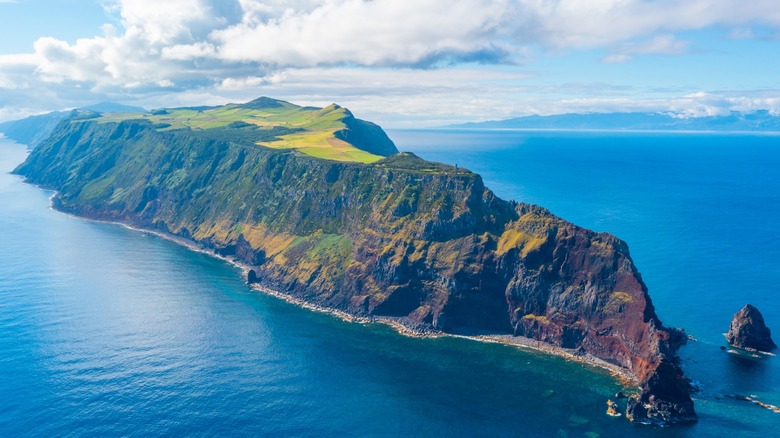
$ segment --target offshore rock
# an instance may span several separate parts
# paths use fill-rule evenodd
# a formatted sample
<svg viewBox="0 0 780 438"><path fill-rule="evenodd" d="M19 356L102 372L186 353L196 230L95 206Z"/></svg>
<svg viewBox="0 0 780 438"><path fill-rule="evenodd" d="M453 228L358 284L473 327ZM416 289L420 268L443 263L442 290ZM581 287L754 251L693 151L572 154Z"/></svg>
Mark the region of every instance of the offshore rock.
<svg viewBox="0 0 780 438"><path fill-rule="evenodd" d="M606 413L610 416L617 417L621 416L621 413L618 404L611 400L607 400L607 408Z"/></svg>
<svg viewBox="0 0 780 438"><path fill-rule="evenodd" d="M642 413L634 409L635 418L670 423L696 421L688 383L679 367L676 350L685 337L662 324L625 242L609 234L593 232L570 223L537 206L502 200L485 187L480 176L467 170L425 161L411 154L394 154L371 164L329 161L254 145L155 130L151 124L133 121L99 123L83 121L65 121L15 170L32 182L58 191L52 203L58 209L89 218L116 221L169 234L234 259L252 269L263 286L312 304L356 315L389 317L414 331L475 332L526 337L604 360L625 370L640 384ZM394 152L389 143L378 152Z"/></svg>
<svg viewBox="0 0 780 438"><path fill-rule="evenodd" d="M726 334L726 338L728 343L733 346L741 349L768 352L777 348L777 346L771 338L771 331L766 325L763 316L757 308L750 304L746 304L742 309L735 314L731 322L729 330Z"/></svg>

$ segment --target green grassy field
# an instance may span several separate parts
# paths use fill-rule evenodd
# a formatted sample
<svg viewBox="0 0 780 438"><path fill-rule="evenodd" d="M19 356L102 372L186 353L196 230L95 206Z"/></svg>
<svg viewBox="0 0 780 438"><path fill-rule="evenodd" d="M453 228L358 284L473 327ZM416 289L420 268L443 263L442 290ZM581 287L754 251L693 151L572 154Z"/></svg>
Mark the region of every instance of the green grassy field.
<svg viewBox="0 0 780 438"><path fill-rule="evenodd" d="M97 118L98 123L117 122L140 119L149 121L160 131L189 131L193 132L213 130L215 135L224 136L227 141L237 137L261 146L277 149L294 149L304 154L323 159L367 163L378 161L384 157L368 152L345 140L336 137L336 133L348 129L344 119L352 117L348 110L334 104L324 108L302 107L288 102L265 98L261 98L245 104L231 104L215 107L203 107L158 109L146 114L132 113L106 113ZM94 117L85 120L96 120ZM282 131L281 135L273 134ZM241 130L240 134L234 130Z"/></svg>

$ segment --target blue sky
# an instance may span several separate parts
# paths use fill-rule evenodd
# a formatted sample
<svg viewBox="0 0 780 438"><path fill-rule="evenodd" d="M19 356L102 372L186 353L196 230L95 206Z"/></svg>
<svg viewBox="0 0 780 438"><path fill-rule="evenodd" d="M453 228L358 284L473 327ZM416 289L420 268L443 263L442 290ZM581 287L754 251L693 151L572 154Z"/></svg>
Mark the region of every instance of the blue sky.
<svg viewBox="0 0 780 438"><path fill-rule="evenodd" d="M105 101L152 107L237 102L265 95L308 105L326 105L335 101L386 127L410 127L567 112L654 111L675 113L685 117L764 109L780 113L780 13L776 0L477 0L466 2L443 0L270 0L0 0L0 120Z"/></svg>

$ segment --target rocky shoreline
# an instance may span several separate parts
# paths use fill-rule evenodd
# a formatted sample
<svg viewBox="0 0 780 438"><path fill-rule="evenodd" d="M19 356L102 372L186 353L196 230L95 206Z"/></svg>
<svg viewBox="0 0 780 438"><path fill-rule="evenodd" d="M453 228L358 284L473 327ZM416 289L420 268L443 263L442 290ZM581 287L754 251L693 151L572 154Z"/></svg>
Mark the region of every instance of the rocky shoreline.
<svg viewBox="0 0 780 438"><path fill-rule="evenodd" d="M257 283L248 285L253 289L265 294L309 310L327 314L348 322L363 324L374 323L386 325L392 328L401 335L418 338L429 338L448 337L466 339L480 342L510 345L528 351L539 352L564 358L570 361L607 371L624 387L636 387L639 383L638 378L631 371L586 353L581 353L574 349L566 349L534 339L504 334L480 334L472 335L442 332L438 330L414 328L404 322L402 318L393 318L378 316L361 316L315 304L272 289ZM117 225L138 232L150 234L177 244L195 252L201 253L226 262L240 269L246 280L251 267L235 259L221 255L196 243L168 233L137 227L126 223L80 216L57 208L53 202L58 192L54 191L50 199L50 209L80 220ZM35 185L40 189L49 190L42 187Z"/></svg>
<svg viewBox="0 0 780 438"><path fill-rule="evenodd" d="M586 353L579 352L574 349L567 349L529 338L504 334L479 334L471 335L445 332L428 328L423 329L404 322L402 318L394 318L379 316L360 316L336 309L320 306L264 286L258 283L249 284L252 289L308 310L327 314L348 322L363 324L375 323L389 326L401 335L418 338L430 338L449 337L487 343L495 343L513 346L523 350L553 355L590 367L606 371L625 387L637 387L639 380L631 371ZM177 244L188 249L226 262L240 269L245 280L251 268L238 260L221 255L196 243L168 233L138 227L122 222L85 217L57 208L53 201L57 194L56 190L50 198L50 209L80 220L116 225L142 233L150 234ZM49 190L42 187L35 185L40 189Z"/></svg>
<svg viewBox="0 0 780 438"><path fill-rule="evenodd" d="M388 326L401 335L418 338L435 338L446 337L457 338L486 343L494 343L512 346L526 351L539 352L560 357L583 365L608 371L615 378L625 387L635 387L639 384L637 377L630 371L588 354L578 354L577 350L560 348L554 345L524 337L498 334L488 334L470 335L444 332L436 330L415 328L404 322L402 318L393 318L378 316L359 316L335 309L319 306L263 286L259 284L253 284L249 286L258 291L309 310L327 314L348 322L364 324L374 323ZM249 269L244 265L217 255L216 256L233 264L247 273ZM156 234L161 237L166 238L165 236Z"/></svg>

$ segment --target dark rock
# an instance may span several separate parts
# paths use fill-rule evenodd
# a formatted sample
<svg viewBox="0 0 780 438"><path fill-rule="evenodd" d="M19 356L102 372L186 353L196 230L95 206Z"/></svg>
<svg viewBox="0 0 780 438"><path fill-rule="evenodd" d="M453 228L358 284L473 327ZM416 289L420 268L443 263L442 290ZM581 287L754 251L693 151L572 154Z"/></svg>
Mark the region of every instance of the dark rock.
<svg viewBox="0 0 780 438"><path fill-rule="evenodd" d="M681 369L677 364L666 361L662 361L648 381L643 386L642 392L638 395L633 395L628 399L627 416L632 421L642 423L658 424L662 425L694 422L698 420L694 409L693 402L690 397L691 389L689 381L684 377Z"/></svg>
<svg viewBox="0 0 780 438"><path fill-rule="evenodd" d="M249 270L247 274L247 284L251 284L258 283L259 279L255 270Z"/></svg>
<svg viewBox="0 0 780 438"><path fill-rule="evenodd" d="M766 325L763 316L757 308L748 304L733 316L726 338L729 344L737 348L755 350L768 352L777 348L771 337L770 329Z"/></svg>
<svg viewBox="0 0 780 438"><path fill-rule="evenodd" d="M627 404L626 413L626 417L631 421L646 424L644 423L649 423L648 417L648 413L647 409L644 404L640 399L638 395L632 395L628 400Z"/></svg>
<svg viewBox="0 0 780 438"><path fill-rule="evenodd" d="M626 398L626 396L622 391L618 391L615 395L615 398L618 399Z"/></svg>
<svg viewBox="0 0 780 438"><path fill-rule="evenodd" d="M244 238L243 234L240 234L237 239L233 255L240 260L246 261L249 265L253 266L262 265L265 261L265 251L252 248L250 243Z"/></svg>
<svg viewBox="0 0 780 438"><path fill-rule="evenodd" d="M607 403L607 407L606 414L610 416L617 417L621 415L620 409L618 405L613 401L608 399Z"/></svg>

